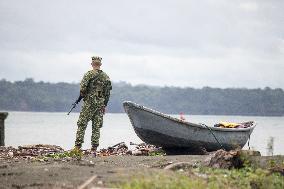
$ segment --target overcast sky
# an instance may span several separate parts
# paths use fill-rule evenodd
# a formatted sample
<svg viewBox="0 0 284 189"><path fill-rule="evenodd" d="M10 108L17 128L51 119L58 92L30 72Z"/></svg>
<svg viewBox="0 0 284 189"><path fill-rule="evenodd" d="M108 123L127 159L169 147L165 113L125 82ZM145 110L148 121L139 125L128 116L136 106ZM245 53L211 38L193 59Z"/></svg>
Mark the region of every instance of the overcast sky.
<svg viewBox="0 0 284 189"><path fill-rule="evenodd" d="M91 56L98 55L103 57L103 69L111 77L112 81L125 81L129 83L165 86L187 86L200 88L206 86L225 88L226 87L242 87L255 88L268 86L274 88L284 88L284 0L204 0L200 1L192 0L146 0L140 1L136 0L77 0L0 0L0 77L12 81L33 77L36 81L64 82L79 82L86 71L90 68Z"/></svg>

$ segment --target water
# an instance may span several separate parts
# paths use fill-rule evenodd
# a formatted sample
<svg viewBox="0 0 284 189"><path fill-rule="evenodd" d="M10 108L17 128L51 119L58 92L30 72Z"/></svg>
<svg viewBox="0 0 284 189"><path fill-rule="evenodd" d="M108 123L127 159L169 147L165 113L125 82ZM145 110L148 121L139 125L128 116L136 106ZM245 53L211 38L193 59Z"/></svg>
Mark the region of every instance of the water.
<svg viewBox="0 0 284 189"><path fill-rule="evenodd" d="M77 127L76 124L79 114L77 113L72 113L68 116L64 113L46 113L24 112L10 112L8 117L5 122L6 123L5 134L6 136L5 140L6 146L12 146L16 147L20 145L33 144L51 144L58 145L66 149L70 149L74 146L75 135ZM280 154L284 155L284 117L262 117L240 116L216 116L186 115L185 117L187 121L198 123L204 123L208 125L213 125L220 121L224 121L239 122L252 120L257 122L257 126L251 136L250 144L253 149L258 150L265 156L267 153L267 144L270 137L274 137L274 154ZM104 125L101 131L100 148L105 148L123 141L128 145L130 141L137 143L143 142L137 137L126 114L106 114L104 117ZM90 122L86 132L83 148L91 148L91 127ZM174 117L178 117L178 115L173 115Z"/></svg>

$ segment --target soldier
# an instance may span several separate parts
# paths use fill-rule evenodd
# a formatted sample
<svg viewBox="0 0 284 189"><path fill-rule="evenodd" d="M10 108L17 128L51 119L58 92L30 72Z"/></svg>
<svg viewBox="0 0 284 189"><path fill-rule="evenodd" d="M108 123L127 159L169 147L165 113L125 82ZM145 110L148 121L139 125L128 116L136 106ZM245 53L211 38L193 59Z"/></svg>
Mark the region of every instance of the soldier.
<svg viewBox="0 0 284 189"><path fill-rule="evenodd" d="M91 64L93 69L87 72L84 76L81 82L80 87L80 95L83 99L84 102L80 114L77 124L78 127L76 135L75 145L75 149L81 149L82 145L84 141L84 136L87 125L89 121L92 121L92 131L91 142L92 146L91 150L94 155L96 155L96 151L99 144L100 133L100 129L103 125L103 116L105 113L105 109L108 103L110 95L110 91L112 88L110 79L107 74L100 69L101 63L102 58L96 56L92 58L92 62Z"/></svg>

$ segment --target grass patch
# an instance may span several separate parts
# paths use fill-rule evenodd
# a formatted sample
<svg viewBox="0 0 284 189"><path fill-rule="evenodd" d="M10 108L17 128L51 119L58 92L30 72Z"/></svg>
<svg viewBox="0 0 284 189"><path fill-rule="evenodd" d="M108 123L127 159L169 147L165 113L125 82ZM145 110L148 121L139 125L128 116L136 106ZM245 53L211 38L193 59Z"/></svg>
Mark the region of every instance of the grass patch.
<svg viewBox="0 0 284 189"><path fill-rule="evenodd" d="M196 179L198 180L188 178L186 175L180 174L172 174L172 175L160 173L151 173L150 175L144 176L146 175L141 175L134 177L127 182L125 182L115 186L116 187L126 189L170 189L174 188L178 189L199 188L206 188L206 183L205 181L201 179Z"/></svg>
<svg viewBox="0 0 284 189"><path fill-rule="evenodd" d="M267 170L261 169L259 168L255 169L250 167L246 167L241 169L233 169L229 170L225 169L217 169L207 168L196 170L194 170L198 172L204 174L208 176L208 188L233 188L250 189L248 188L257 189L268 189L273 188L280 189L284 188L284 177L277 173L271 173Z"/></svg>
<svg viewBox="0 0 284 189"><path fill-rule="evenodd" d="M68 158L68 157L72 158L81 159L83 155L82 151L78 149L74 148L76 149L70 150L72 151L67 151L62 153L58 153L46 156L48 157L56 159Z"/></svg>
<svg viewBox="0 0 284 189"><path fill-rule="evenodd" d="M154 172L135 176L128 181L116 185L115 187L126 189L189 189L193 188L204 189L217 189L221 188L232 189L284 189L284 177L277 173L272 173L267 170L261 169L256 169L247 167L240 169L233 169L229 170L225 169L217 169L202 167L189 170L189 172L168 172L161 169L158 173Z"/></svg>

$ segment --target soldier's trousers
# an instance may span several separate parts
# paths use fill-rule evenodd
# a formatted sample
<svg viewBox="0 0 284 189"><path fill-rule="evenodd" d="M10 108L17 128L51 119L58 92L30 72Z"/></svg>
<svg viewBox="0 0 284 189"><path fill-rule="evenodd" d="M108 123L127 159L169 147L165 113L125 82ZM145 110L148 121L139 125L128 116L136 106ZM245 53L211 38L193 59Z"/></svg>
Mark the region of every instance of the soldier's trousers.
<svg viewBox="0 0 284 189"><path fill-rule="evenodd" d="M77 129L75 144L77 146L81 146L84 141L84 139L85 131L87 127L89 121L92 121L92 131L91 142L92 146L97 146L99 145L100 131L101 126L102 128L103 122L103 116L102 107L100 106L84 103L82 110L80 113L80 115L77 124L78 128Z"/></svg>

